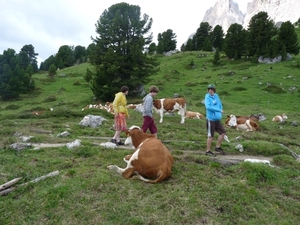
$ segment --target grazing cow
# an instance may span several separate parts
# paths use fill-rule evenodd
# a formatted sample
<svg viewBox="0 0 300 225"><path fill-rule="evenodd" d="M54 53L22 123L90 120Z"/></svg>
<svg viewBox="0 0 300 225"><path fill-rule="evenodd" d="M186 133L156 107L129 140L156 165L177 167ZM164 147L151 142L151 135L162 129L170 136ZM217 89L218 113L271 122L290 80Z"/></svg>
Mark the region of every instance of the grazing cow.
<svg viewBox="0 0 300 225"><path fill-rule="evenodd" d="M283 114L275 116L272 120L274 122L282 122L287 119L288 119L288 118L284 112Z"/></svg>
<svg viewBox="0 0 300 225"><path fill-rule="evenodd" d="M227 118L225 122L225 126L228 127L234 127L238 130L255 131L259 129L259 125L254 121L248 118L241 117L237 117L234 115L229 115L231 116L227 116Z"/></svg>
<svg viewBox="0 0 300 225"><path fill-rule="evenodd" d="M205 118L204 115L198 112L188 111L186 111L185 118L189 118L204 119Z"/></svg>
<svg viewBox="0 0 300 225"><path fill-rule="evenodd" d="M153 100L153 105L156 112L160 114L160 121L158 122L162 123L163 121L163 115L165 111L170 112L178 111L178 113L181 117L181 122L179 122L183 124L185 122L186 106L186 100L183 98L173 98L175 99L169 98L162 98L164 99L159 99Z"/></svg>
<svg viewBox="0 0 300 225"><path fill-rule="evenodd" d="M33 111L32 114L35 115L40 115L45 113L46 111L47 110L43 110L39 111ZM48 109L51 111L53 111L53 108Z"/></svg>
<svg viewBox="0 0 300 225"><path fill-rule="evenodd" d="M143 181L150 183L157 183L162 181L170 177L173 163L173 158L170 152L162 142L153 135L145 133L137 126L133 126L125 132L127 134L127 138L125 141L125 145L132 145L135 149L134 153L130 155L125 156L124 160L127 164L126 168L123 169L115 165L109 165L108 168L109 169L117 172L127 179L132 178L137 178Z"/></svg>

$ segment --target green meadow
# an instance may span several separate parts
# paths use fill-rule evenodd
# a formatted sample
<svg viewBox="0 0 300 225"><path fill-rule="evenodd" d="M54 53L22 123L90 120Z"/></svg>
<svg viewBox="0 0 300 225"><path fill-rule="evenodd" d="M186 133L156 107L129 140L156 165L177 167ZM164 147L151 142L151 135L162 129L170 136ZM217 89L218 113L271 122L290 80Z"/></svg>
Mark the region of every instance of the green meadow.
<svg viewBox="0 0 300 225"><path fill-rule="evenodd" d="M158 136L168 148L175 159L171 178L158 184L153 185L137 180L126 180L118 174L106 169L108 165L113 164L124 167L123 157L133 151L125 147L114 149L104 148L99 144L110 140L114 133L112 115L102 110L96 109L81 110L87 105L97 103L89 86L83 78L89 64L82 64L58 71L54 79L50 79L45 71L33 75L36 85L36 91L9 102L1 101L0 108L0 185L16 178L21 178L11 193L0 197L0 225L39 224L146 224L152 225L179 224L230 224L249 225L266 224L283 225L298 224L300 220L300 163L290 152L300 155L300 56L294 56L292 60L274 64L255 64L245 59L238 61L231 61L221 54L221 65L215 67L212 63L214 54L210 52L182 52L169 56L158 56L160 63L160 69L145 86L146 92L151 85L157 85L160 90L156 98L171 98L176 94L187 99L187 110L206 113L202 101L207 91L207 84L215 83L224 108L223 122L228 114L247 115L262 112L268 120L258 122L261 130L253 132L239 131L232 128L226 128L231 143L223 142L222 148L227 152L226 157L220 156L214 158L205 156L206 144L206 135L205 120L189 119L181 125L179 115L171 116L164 116L164 122L159 124L159 115L154 113L158 129ZM58 147L48 147L37 149L30 147L20 151L12 150L9 145L20 141L17 134L31 137L28 143L34 144L45 143L62 145ZM103 116L106 120L99 128L82 127L78 124L87 114ZM245 162L241 160L236 163L222 163L222 161L237 158L268 158L272 166L266 164ZM142 114L129 108L128 126L142 124ZM289 117L284 123L272 123L273 116L284 113ZM30 181L54 171L59 171L59 175L36 182ZM69 150L65 145L77 139L81 140L81 146ZM128 103L141 103L143 96L133 98L128 96ZM38 110L47 110L44 114L36 116L31 113ZM238 144L242 144L245 150L241 153L234 147ZM69 136L63 137L56 136L65 131L71 132ZM292 126L292 122L296 122L299 126Z"/></svg>

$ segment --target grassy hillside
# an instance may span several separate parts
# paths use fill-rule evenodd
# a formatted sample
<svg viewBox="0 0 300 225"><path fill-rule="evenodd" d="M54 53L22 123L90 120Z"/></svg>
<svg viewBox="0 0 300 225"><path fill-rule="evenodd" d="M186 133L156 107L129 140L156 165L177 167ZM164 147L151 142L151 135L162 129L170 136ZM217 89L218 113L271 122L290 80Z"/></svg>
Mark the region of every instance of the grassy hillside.
<svg viewBox="0 0 300 225"><path fill-rule="evenodd" d="M46 73L34 74L37 90L29 96L21 96L18 100L0 103L0 185L17 177L22 177L20 183L24 183L58 169L60 175L39 182L19 187L8 195L0 197L0 224L248 224L296 224L300 221L299 204L300 193L299 188L300 164L282 144L297 154L300 154L299 134L300 130L299 126L291 126L291 122L295 121L300 125L299 90L300 55L296 56L291 61L274 64L253 64L247 61L229 61L223 55L220 66L212 66L213 54L206 52L185 52L166 57L160 57L160 70L146 86L146 90L152 83L161 89L156 98L173 97L175 93L186 98L188 104L187 109L205 114L204 106L201 102L206 94L208 84L216 83L217 91L223 102L225 114L248 115L254 113L265 113L267 120L260 122L261 130L257 132L245 132L227 129L227 134L231 142L222 144L227 153L226 157L264 157L271 160L272 167L262 164L240 163L227 166L205 155L206 135L205 120L188 119L181 125L179 116L169 117L165 116L163 124L158 124L159 118L155 113L155 118L159 130L158 136L170 150L175 160L170 179L156 185L150 185L137 180L127 180L106 169L108 164L124 165L122 158L133 151L125 148L111 149L102 148L99 144L110 139L114 133L112 128L113 116L103 111L93 109L81 111L84 106L95 102L92 92L83 78L88 64L83 64L59 71L54 80L49 79ZM68 143L80 138L82 145L71 151L64 146L44 148L36 150L32 147L17 152L9 147L12 143L19 142L18 135L31 136L30 143ZM107 119L100 128L79 127L79 123L86 114L101 115ZM142 115L131 109L128 125L142 125ZM272 117L285 112L289 118L286 123L278 124L271 121ZM34 116L31 112L37 110L47 110L51 108L55 109L39 116ZM69 131L71 135L67 137L56 136L63 131ZM244 152L240 152L235 149L236 144L244 145ZM129 104L141 102L141 98L128 99Z"/></svg>

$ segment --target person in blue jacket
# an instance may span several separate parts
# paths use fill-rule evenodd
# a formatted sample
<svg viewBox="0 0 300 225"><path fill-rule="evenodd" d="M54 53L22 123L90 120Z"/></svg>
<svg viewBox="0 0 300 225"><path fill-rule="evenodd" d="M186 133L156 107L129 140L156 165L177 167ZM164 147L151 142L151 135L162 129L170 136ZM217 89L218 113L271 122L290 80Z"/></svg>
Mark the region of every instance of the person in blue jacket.
<svg viewBox="0 0 300 225"><path fill-rule="evenodd" d="M211 150L211 146L215 131L219 134L217 141L216 148L215 146L215 151L220 153L225 154L225 153L221 147L221 144L226 134L226 132L221 122L223 112L223 108L222 103L219 97L216 93L216 88L214 84L210 84L209 86L208 84L208 92L205 96L206 119L207 135L207 146L206 155L215 156L215 155Z"/></svg>

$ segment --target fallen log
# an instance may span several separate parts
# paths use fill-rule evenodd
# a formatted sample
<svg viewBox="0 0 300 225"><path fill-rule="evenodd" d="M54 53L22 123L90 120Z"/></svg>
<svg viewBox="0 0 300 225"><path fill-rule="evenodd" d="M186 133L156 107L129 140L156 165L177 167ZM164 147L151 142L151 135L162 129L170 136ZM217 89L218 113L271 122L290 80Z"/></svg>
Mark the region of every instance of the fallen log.
<svg viewBox="0 0 300 225"><path fill-rule="evenodd" d="M0 196L2 196L6 195L17 188L18 187L13 187L6 189L0 192Z"/></svg>
<svg viewBox="0 0 300 225"><path fill-rule="evenodd" d="M10 184L10 186L11 188L7 188L3 190L0 192L0 196L6 195L16 189L17 187L23 186L29 184L29 183L35 183L50 177L52 177L55 176L59 174L59 171L54 171L54 172L49 173L45 175L37 178L36 179L30 181L19 185L14 187L11 187L14 184L19 181L21 178L15 178L15 179L9 182L7 182L6 184L3 184L7 186L7 183L10 183L11 182L14 181L14 183L13 184ZM17 181L14 181L14 180L17 180ZM3 185L1 185L2 187ZM19 180L16 179L19 179Z"/></svg>
<svg viewBox="0 0 300 225"><path fill-rule="evenodd" d="M0 191L1 191L8 188L13 185L17 183L18 181L22 179L21 176L20 178L16 178L12 180L1 185L0 186Z"/></svg>
<svg viewBox="0 0 300 225"><path fill-rule="evenodd" d="M43 180L49 177L51 177L55 176L59 174L59 171L55 171L53 172L52 172L46 175L42 176L30 181L19 185L19 186L23 186L28 184L31 183L35 183L41 181L39 180Z"/></svg>
<svg viewBox="0 0 300 225"><path fill-rule="evenodd" d="M296 160L296 161L300 161L300 155L299 155L291 150L289 148L282 144L279 144L280 146L288 150L291 154Z"/></svg>

